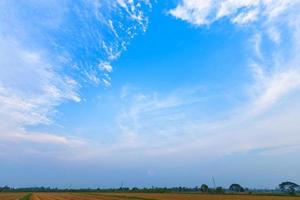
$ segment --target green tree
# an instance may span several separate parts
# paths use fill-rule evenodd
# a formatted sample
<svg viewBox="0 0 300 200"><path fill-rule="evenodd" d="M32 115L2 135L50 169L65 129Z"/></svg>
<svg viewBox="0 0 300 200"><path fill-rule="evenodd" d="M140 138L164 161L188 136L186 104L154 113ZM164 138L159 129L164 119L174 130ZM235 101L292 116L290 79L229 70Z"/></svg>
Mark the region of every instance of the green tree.
<svg viewBox="0 0 300 200"><path fill-rule="evenodd" d="M209 187L205 184L202 184L200 188L201 193L202 192L206 192L205 193L209 191Z"/></svg>
<svg viewBox="0 0 300 200"><path fill-rule="evenodd" d="M300 186L298 184L291 182L286 181L288 182L283 182L279 184L279 187L282 192L285 192L291 194L295 194L298 189L300 189Z"/></svg>
<svg viewBox="0 0 300 200"><path fill-rule="evenodd" d="M236 183L230 185L229 190L233 192L244 192L244 188L240 185Z"/></svg>

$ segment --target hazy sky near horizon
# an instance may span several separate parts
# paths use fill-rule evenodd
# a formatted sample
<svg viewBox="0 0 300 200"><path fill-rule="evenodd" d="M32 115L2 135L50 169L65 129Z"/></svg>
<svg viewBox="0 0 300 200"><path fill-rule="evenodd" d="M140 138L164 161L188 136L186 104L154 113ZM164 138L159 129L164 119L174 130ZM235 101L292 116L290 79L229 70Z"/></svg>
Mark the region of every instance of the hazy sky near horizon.
<svg viewBox="0 0 300 200"><path fill-rule="evenodd" d="M205 183L212 185L212 175L218 185L226 187L235 181L247 187L272 188L282 181L288 180L300 183L300 159L300 47L300 0L76 0L0 0L0 184L18 187L30 186L75 187L119 187L122 180L126 186L148 187L153 186L195 186Z"/></svg>

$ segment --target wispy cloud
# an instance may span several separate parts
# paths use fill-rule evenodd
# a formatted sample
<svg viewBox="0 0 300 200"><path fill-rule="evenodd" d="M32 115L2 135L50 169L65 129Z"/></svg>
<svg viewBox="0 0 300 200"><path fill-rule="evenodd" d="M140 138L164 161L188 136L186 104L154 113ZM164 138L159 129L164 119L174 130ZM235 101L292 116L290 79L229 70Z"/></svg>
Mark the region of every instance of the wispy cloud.
<svg viewBox="0 0 300 200"><path fill-rule="evenodd" d="M148 22L146 15L139 7L151 7L148 1L139 2L118 0L111 3L107 1L84 1L86 4L68 6L68 0L60 9L60 20L41 20L51 24L50 34L46 38L51 44L44 45L45 40L38 32L42 25L38 25L38 30L32 31L42 43L31 46L15 34L9 35L7 23L1 31L1 47L0 100L0 116L3 122L0 137L14 142L19 141L38 143L52 143L65 146L53 152L55 148L51 148L44 154L61 155L70 159L108 159L118 161L119 157L127 158L131 155L147 158L160 159L164 156L176 155L176 158L201 157L213 155L222 155L259 150L274 153L294 151L298 149L300 142L298 121L299 99L297 92L300 87L299 56L299 26L298 1L201 1L183 0L169 14L199 27L212 24L218 20L225 19L234 24L252 27L253 36L250 40L253 44L253 55L249 58L253 81L247 90L248 98L246 102L239 102L239 106L231 106L223 110L214 107L226 101L226 94L219 93L216 95L206 92L205 87L193 88L183 88L166 93L138 91L127 86L123 88L120 94L118 115L113 125L118 134L110 142L94 141L48 133L27 131L24 127L29 124L33 125L50 123L56 107L66 101L81 101L80 87L83 87L87 79L98 84L110 85L109 73L113 71L112 63L127 47L131 38L140 31L144 32ZM54 36L63 25L66 31L61 36L70 36L70 44ZM64 13L72 13L78 21L74 24L68 24ZM80 77L72 74L73 70L80 71ZM121 11L120 15L113 19L110 16ZM80 27L84 25L82 30L75 31L73 27ZM76 9L84 5L83 13ZM127 27L122 26L122 20L126 20ZM271 42L272 49L264 46ZM23 36L31 41L28 35L31 31ZM73 59L78 56L78 63ZM105 28L104 33L98 32ZM87 63L84 56L88 56ZM95 11L86 13L84 11Z"/></svg>
<svg viewBox="0 0 300 200"><path fill-rule="evenodd" d="M299 128L296 121L299 105L297 92L300 88L299 82L300 78L299 69L300 64L299 55L299 1L204 1L182 0L177 7L170 11L171 15L197 26L209 25L221 19L227 19L234 24L243 25L251 25L253 34L253 45L254 53L249 57L251 61L250 66L253 71L253 84L248 87L248 101L244 102L241 107L233 107L219 118L204 121L198 116L188 117L191 111L184 107L176 111L176 103L168 102L168 98L163 101L170 106L171 114L167 114L166 110L152 105L148 107L158 109L157 115L141 120L142 110L135 110L126 112L126 119L132 118L135 125L125 131L131 130L131 135L136 130L141 133L151 132L151 134L141 137L152 142L149 135L159 139L152 138L156 146L147 150L158 155L189 153L196 151L206 154L222 155L253 151L257 149L277 149L277 153L281 150L285 151L299 149L300 141L297 132ZM180 120L169 121L165 118L161 120L161 116L174 118L176 113L184 114ZM272 41L271 49L264 46L268 44ZM164 142L159 148L159 140ZM149 121L150 125L144 127ZM187 96L183 99L191 99Z"/></svg>
<svg viewBox="0 0 300 200"><path fill-rule="evenodd" d="M299 59L299 23L297 23L299 16L298 12L299 8L299 1L259 1L255 0L245 1L202 1L182 0L177 7L171 10L170 14L178 18L198 26L205 25L209 25L221 19L227 19L234 24L251 25L253 34L253 44L254 54L250 59L254 60L251 64L254 80L253 99L256 109L254 110L262 110L271 106L285 96L299 88ZM273 41L272 47L266 46L269 41Z"/></svg>
<svg viewBox="0 0 300 200"><path fill-rule="evenodd" d="M0 139L10 138L14 141L29 141L38 143L45 142L63 144L75 143L69 136L59 136L53 133L33 132L26 130L27 125L35 126L42 124L55 124L55 115L57 111L56 107L68 101L80 102L82 98L80 90L88 83L102 84L106 86L110 85L111 80L109 75L112 71L112 64L128 46L132 38L137 34L146 30L147 24L147 14L151 5L149 1L68 1L33 1L1 1L0 5L0 112L1 128Z"/></svg>
<svg viewBox="0 0 300 200"><path fill-rule="evenodd" d="M253 37L248 41L253 43L253 54L249 56L249 66L254 72L249 76L253 77L253 81L246 91L249 99L224 111L204 109L211 108L209 104L215 97L208 97L204 94L187 88L183 91L177 92L172 92L168 95L162 95L158 93L146 93L140 92L130 93L130 88L126 87L121 94L122 100L126 100L125 109L119 114L118 123L121 133L119 140L108 148L113 152L120 148L124 154L132 151L137 154L157 157L175 155L181 158L190 155L204 156L218 155L222 156L235 153L258 151L263 154L265 152L279 153L295 151L299 150L300 142L298 121L299 97L297 92L300 88L299 82L300 78L299 69L300 64L299 55L299 1L204 1L182 0L177 7L170 11L171 15L197 26L209 25L221 19L227 19L231 23L238 25L242 28L246 27L253 33ZM225 96L219 97L221 102L225 101Z"/></svg>
<svg viewBox="0 0 300 200"><path fill-rule="evenodd" d="M216 158L228 155L255 152L264 155L288 153L299 150L300 146L300 138L298 133L300 129L297 122L300 96L297 95L279 103L277 102L272 105L272 109L265 109L258 112L254 112L257 106L253 101L245 102L238 107L231 107L222 111L217 108L213 108L211 102L219 102L226 103L226 96L209 96L203 88L184 88L162 95L154 92L146 93L126 86L121 93L122 103L117 117L115 126L118 133L111 142L107 143L98 141L91 142L85 150L69 157L71 159L90 160L105 157L109 162L123 162L124 158L132 157L131 162L137 162L136 158L141 161L146 160L158 161L162 159L166 160L179 161L185 160L192 163L195 157L206 159L212 157Z"/></svg>
<svg viewBox="0 0 300 200"><path fill-rule="evenodd" d="M235 0L224 1L204 0L183 0L174 8L168 12L175 17L188 22L195 25L199 26L204 25L209 25L223 18L228 18L232 22L238 24L244 24L253 22L263 18L266 20L270 21L276 18L294 5L300 2L289 0L284 1L262 0L263 1L255 0L241 0L243 1Z"/></svg>
<svg viewBox="0 0 300 200"><path fill-rule="evenodd" d="M75 80L67 76L62 76L55 71L56 66L49 61L42 52L34 51L26 49L14 39L6 37L0 37L0 66L1 64L0 73L0 100L1 104L0 109L1 114L14 119L17 123L24 124L31 124L48 123L52 120L49 118L55 107L65 101L71 100L77 102L81 101L78 93L79 85Z"/></svg>

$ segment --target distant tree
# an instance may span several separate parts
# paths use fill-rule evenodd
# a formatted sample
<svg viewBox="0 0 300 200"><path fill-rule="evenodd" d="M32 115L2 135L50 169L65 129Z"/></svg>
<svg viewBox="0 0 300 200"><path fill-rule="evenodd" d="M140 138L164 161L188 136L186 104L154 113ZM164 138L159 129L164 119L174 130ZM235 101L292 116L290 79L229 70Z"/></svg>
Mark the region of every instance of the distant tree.
<svg viewBox="0 0 300 200"><path fill-rule="evenodd" d="M229 190L233 192L244 192L244 188L240 185L236 183L230 185Z"/></svg>
<svg viewBox="0 0 300 200"><path fill-rule="evenodd" d="M216 189L216 193L222 194L225 193L224 189L221 187L217 187Z"/></svg>
<svg viewBox="0 0 300 200"><path fill-rule="evenodd" d="M279 184L279 187L282 192L285 192L291 194L295 194L296 191L300 189L300 186L298 184L291 182L283 182Z"/></svg>
<svg viewBox="0 0 300 200"><path fill-rule="evenodd" d="M209 191L209 187L205 184L202 184L200 188L200 191L203 192L208 192Z"/></svg>
<svg viewBox="0 0 300 200"><path fill-rule="evenodd" d="M0 192L6 192L11 190L11 188L10 187L6 185L7 186L1 187L0 188Z"/></svg>

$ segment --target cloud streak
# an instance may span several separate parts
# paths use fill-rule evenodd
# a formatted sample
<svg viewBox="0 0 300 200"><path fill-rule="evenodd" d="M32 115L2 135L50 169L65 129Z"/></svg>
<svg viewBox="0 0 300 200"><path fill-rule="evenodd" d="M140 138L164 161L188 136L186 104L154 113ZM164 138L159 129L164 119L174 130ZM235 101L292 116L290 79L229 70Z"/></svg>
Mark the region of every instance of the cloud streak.
<svg viewBox="0 0 300 200"><path fill-rule="evenodd" d="M118 134L111 142L97 141L88 141L84 139L39 132L31 133L23 129L25 125L30 124L50 123L53 110L64 101L79 101L81 98L79 94L80 88L85 82L81 79L60 71L64 64L72 64L73 70L80 70L89 79L97 84L101 82L106 85L110 85L109 73L113 71L112 63L127 46L130 37L134 37L138 30L143 31L147 23L145 15L132 8L137 5L133 2L120 0L108 6L108 11L118 6L125 14L116 20L107 19L105 14L97 12L104 4L86 4L95 9L97 19L106 19L101 24L109 31L99 34L93 31L99 27L87 27L92 32L78 37L83 45L83 55L90 53L100 59L90 59L94 63L72 63L72 50L63 54L61 50L69 49L58 42L58 46L60 58L58 64L48 57L48 52L24 49L19 44L11 47L15 52L25 52L26 64L22 69L33 66L26 71L36 72L32 69L39 69L37 75L24 79L21 83L39 76L36 82L32 82L37 88L29 85L24 89L19 89L21 84L15 87L15 81L8 85L3 85L4 80L0 88L0 99L3 103L1 108L2 118L10 120L6 129L12 131L11 140L23 140L38 143L48 142L67 146L58 150L62 156L72 160L92 160L96 162L105 158L109 161L121 162L132 154L133 158L150 159L172 158L193 160L196 152L198 158L206 158L212 155L221 156L244 152L256 151L274 153L298 151L300 142L298 121L299 97L296 92L300 89L299 56L299 28L298 1L219 1L215 3L211 1L181 1L178 6L171 10L169 14L199 27L210 25L220 20L227 19L229 23L251 29L253 36L249 41L253 43L253 55L249 58L253 81L247 91L247 101L240 103L238 107L233 106L224 110L214 109L211 102L223 103L227 100L222 94L212 95L205 92L204 87L179 89L168 94L162 95L157 92L132 91L131 87L124 87L116 101L120 103L118 113L113 126ZM88 41L82 40L81 36L98 41L96 50L101 49L101 56L92 52ZM124 28L119 22L124 18L135 25ZM55 156L53 149L42 153ZM265 44L271 42L273 48L266 50ZM38 91L29 96L24 91ZM21 63L25 62L23 56L18 56L14 60L23 59ZM74 25L66 26L66 30L71 30ZM9 134L2 134L2 138L7 138ZM57 20L57 24L63 23L64 20ZM19 129L10 129L16 124ZM142 5L149 7L148 2ZM83 21L88 24L93 23L89 21ZM3 54L8 51L4 47ZM104 36L111 39L103 40ZM54 27L58 26L51 22ZM98 75L99 71L104 74Z"/></svg>
<svg viewBox="0 0 300 200"><path fill-rule="evenodd" d="M180 159L189 155L194 156L196 151L198 157L221 156L246 152L258 152L262 155L266 152L270 154L290 153L299 151L300 142L298 121L299 97L298 92L300 88L299 31L299 1L211 1L204 1L182 0L174 9L170 10L170 14L200 28L205 25L210 25L220 20L228 20L228 22L251 31L254 36L248 40L253 46L253 54L249 56L249 67L252 71L253 82L249 86L245 92L248 98L238 106L234 106L224 111L213 110L209 112L204 112L207 108L212 106L207 103L213 101L214 97L208 97L204 94L187 89L190 93L175 92L163 97L157 93L138 93L130 94L128 87L121 95L123 100L129 98L131 103L125 105L125 110L121 112L118 119L121 135L115 146L116 149L120 148L124 154L132 151L141 156L146 155L155 157L172 156L176 155ZM114 144L109 147L114 152ZM196 101L188 101L196 97ZM220 98L220 101L225 101L225 98Z"/></svg>
<svg viewBox="0 0 300 200"><path fill-rule="evenodd" d="M182 0L176 7L168 12L173 16L197 26L210 25L219 20L225 19L234 24L248 26L253 34L253 43L254 55L249 59L252 59L251 67L255 81L253 85L252 96L256 110L262 110L273 105L283 97L296 90L299 89L299 50L299 23L297 23L299 16L298 12L300 1L278 1L266 0L260 1L256 0L242 1L237 1L233 0L227 1L204 1ZM265 47L272 41L272 48Z"/></svg>
<svg viewBox="0 0 300 200"><path fill-rule="evenodd" d="M28 126L49 125L55 123L56 108L66 102L78 102L82 101L81 89L91 83L109 86L111 80L109 75L112 71L112 64L128 46L132 38L139 33L144 32L147 27L147 13L151 4L147 1L95 1L85 0L73 2L69 0L57 1L53 0L45 2L33 0L29 1L1 1L0 13L0 111L1 129L0 138L6 138L10 135L13 140L29 140L33 142L45 142L65 144L73 141L67 137L61 137L51 133L37 133L26 130Z"/></svg>
<svg viewBox="0 0 300 200"><path fill-rule="evenodd" d="M208 0L182 0L175 8L169 11L170 14L177 18L198 26L205 25L209 25L217 21L225 18L229 19L232 23L237 24L245 24L254 22L259 20L263 18L267 20L267 21L271 21L279 16L286 11L299 3L298 1L287 0L285 1L281 0L277 1L269 0L245 0L241 1L235 0L224 0L220 1Z"/></svg>

